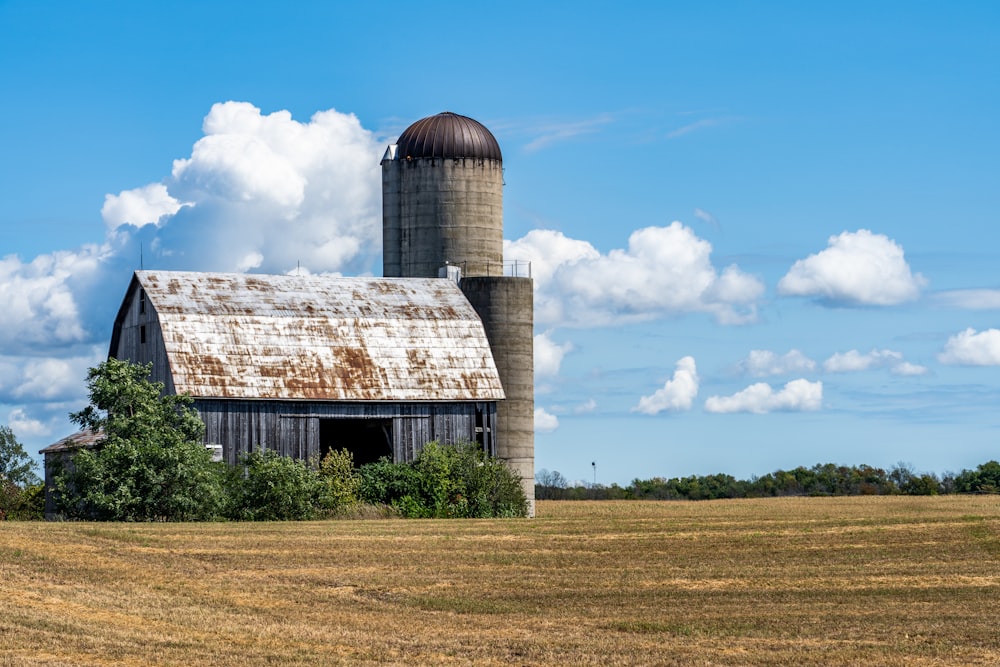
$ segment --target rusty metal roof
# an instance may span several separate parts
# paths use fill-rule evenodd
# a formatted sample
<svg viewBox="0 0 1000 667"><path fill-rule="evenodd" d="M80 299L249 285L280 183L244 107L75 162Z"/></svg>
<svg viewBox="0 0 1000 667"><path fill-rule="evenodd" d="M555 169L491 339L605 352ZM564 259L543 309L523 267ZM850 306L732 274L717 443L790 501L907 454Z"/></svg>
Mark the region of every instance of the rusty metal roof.
<svg viewBox="0 0 1000 667"><path fill-rule="evenodd" d="M415 158L481 158L502 161L501 151L497 140L487 128L474 119L450 112L443 112L417 121L408 127L397 139L397 156L402 159Z"/></svg>
<svg viewBox="0 0 1000 667"><path fill-rule="evenodd" d="M348 278L180 272L140 271L134 274L158 316L176 392L201 397L367 401L491 401L505 398L481 320L455 283L445 279L407 278Z"/></svg>

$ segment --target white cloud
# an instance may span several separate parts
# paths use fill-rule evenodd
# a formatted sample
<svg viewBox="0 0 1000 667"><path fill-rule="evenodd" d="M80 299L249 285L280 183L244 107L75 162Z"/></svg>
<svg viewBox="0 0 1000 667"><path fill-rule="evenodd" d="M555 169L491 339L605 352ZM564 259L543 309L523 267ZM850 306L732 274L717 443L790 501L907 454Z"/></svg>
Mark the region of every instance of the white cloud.
<svg viewBox="0 0 1000 667"><path fill-rule="evenodd" d="M52 431L47 425L40 421L31 417L21 408L16 408L9 413L7 421L7 425L19 438L28 437L33 437L49 435Z"/></svg>
<svg viewBox="0 0 1000 667"><path fill-rule="evenodd" d="M713 118L698 120L678 128L667 133L667 139L673 139L678 138L697 131L722 125L727 124L740 119L737 117L724 117L722 118Z"/></svg>
<svg viewBox="0 0 1000 667"><path fill-rule="evenodd" d="M796 262L778 284L778 293L791 296L811 296L835 302L863 305L892 305L916 299L927 281L919 274L913 274L905 259L902 247L883 235L862 229L856 232L846 232L829 238L827 249Z"/></svg>
<svg viewBox="0 0 1000 667"><path fill-rule="evenodd" d="M855 372L879 368L889 368L892 373L899 375L919 375L927 372L927 368L904 361L903 356L900 352L886 349L874 349L867 353L862 353L855 349L842 353L836 353L824 361L823 367L825 371L833 373Z"/></svg>
<svg viewBox="0 0 1000 667"><path fill-rule="evenodd" d="M192 204L183 204L169 194L166 186L161 183L154 183L139 188L123 191L117 195L109 194L105 195L105 202L100 213L109 229L114 230L125 224L141 227L149 224L156 225L162 217L174 215L181 207Z"/></svg>
<svg viewBox="0 0 1000 667"><path fill-rule="evenodd" d="M558 418L554 415L549 413L543 408L535 408L534 413L534 428L535 432L550 432L556 430L559 425Z"/></svg>
<svg viewBox="0 0 1000 667"><path fill-rule="evenodd" d="M928 371L927 367L904 361L891 367L890 372L895 375L906 376L917 376L926 374Z"/></svg>
<svg viewBox="0 0 1000 667"><path fill-rule="evenodd" d="M979 332L969 327L964 331L950 337L938 358L941 363L959 365L982 366L993 366L1000 365L1000 329L990 329Z"/></svg>
<svg viewBox="0 0 1000 667"><path fill-rule="evenodd" d="M378 160L382 147L354 116L331 110L315 113L308 122L295 121L287 110L266 114L247 102L215 103L203 123L204 136L194 144L190 157L174 161L171 173L163 181L108 196L103 213L109 226L123 232L126 222L137 227L156 222L155 236L149 244L159 267L201 270L286 272L300 265L315 273L337 272L368 273L380 251L381 219Z"/></svg>
<svg viewBox="0 0 1000 667"><path fill-rule="evenodd" d="M605 113L592 118L578 121L545 123L536 126L530 129L539 135L523 147L526 152L533 152L549 146L552 144L569 140L581 135L590 134L597 131L603 126L613 121L612 114Z"/></svg>
<svg viewBox="0 0 1000 667"><path fill-rule="evenodd" d="M718 220L709 212L700 208L695 208L694 213L695 217L705 223L715 228L719 227Z"/></svg>
<svg viewBox="0 0 1000 667"><path fill-rule="evenodd" d="M545 332L534 336L534 369L536 377L549 377L558 375L563 357L573 349L572 343L557 344L549 338L550 332Z"/></svg>
<svg viewBox="0 0 1000 667"><path fill-rule="evenodd" d="M1000 289L969 289L965 290L950 290L942 292L935 296L935 300L945 306L974 310L989 310L1000 309Z"/></svg>
<svg viewBox="0 0 1000 667"><path fill-rule="evenodd" d="M597 407L597 402L593 399L588 399L588 400L578 405L573 408L573 413L579 415L593 413Z"/></svg>
<svg viewBox="0 0 1000 667"><path fill-rule="evenodd" d="M731 265L720 274L710 263L711 245L696 236L692 230L676 221L667 227L647 227L631 233L627 250L617 249L603 255L587 242L569 238L556 231L536 230L515 241L505 242L505 259L531 260L536 293L535 298L536 321L541 324L559 324L573 326L595 326L650 319L672 313L693 312L711 312L722 323L739 323L753 320L756 314L755 303L765 289L760 281Z"/></svg>
<svg viewBox="0 0 1000 667"><path fill-rule="evenodd" d="M686 356L677 361L673 376L659 389L651 395L641 397L638 404L634 407L633 411L649 415L654 415L664 411L683 411L690 410L694 399L698 394L699 382L694 357Z"/></svg>
<svg viewBox="0 0 1000 667"><path fill-rule="evenodd" d="M822 381L811 382L804 379L798 379L785 384L781 390L776 392L767 383L756 383L729 397L713 396L707 399L704 406L706 411L712 413L725 413L746 412L760 414L776 411L814 411L820 409L822 404Z"/></svg>
<svg viewBox="0 0 1000 667"><path fill-rule="evenodd" d="M800 350L793 349L783 355L779 355L774 352L766 350L752 350L746 359L737 364L739 371L743 374L755 377L762 377L814 371L816 367L815 362L807 357Z"/></svg>
<svg viewBox="0 0 1000 667"><path fill-rule="evenodd" d="M22 263L18 257L11 255L0 259L0 311L3 315L3 324L0 328L0 344L6 352L42 344L61 344L80 341L86 338L76 292L87 285L99 271L101 262L108 252L107 248L87 246L76 252L62 251L38 256L29 263Z"/></svg>

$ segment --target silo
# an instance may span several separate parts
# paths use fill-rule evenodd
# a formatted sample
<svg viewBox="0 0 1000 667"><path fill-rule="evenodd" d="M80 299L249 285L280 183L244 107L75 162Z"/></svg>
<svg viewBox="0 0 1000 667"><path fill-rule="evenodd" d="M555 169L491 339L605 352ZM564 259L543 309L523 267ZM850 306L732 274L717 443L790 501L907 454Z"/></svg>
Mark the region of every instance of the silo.
<svg viewBox="0 0 1000 667"><path fill-rule="evenodd" d="M395 145L389 147L382 161L383 177L383 212L384 276L389 277L437 277L439 268L448 263L460 266L464 275L502 275L502 188L503 184L502 159L499 145L489 130L473 119L449 112L445 112L415 122L401 134Z"/></svg>
<svg viewBox="0 0 1000 667"><path fill-rule="evenodd" d="M496 454L519 473L534 514L533 290L531 277L504 275L502 201L503 173L500 146L490 131L476 120L446 111L415 122L386 151L382 161L383 181L383 272L385 277L437 277L444 265L457 265L461 270L460 286L482 320L507 399L497 405Z"/></svg>
<svg viewBox="0 0 1000 667"><path fill-rule="evenodd" d="M533 363L533 285L530 277L502 276L498 277L462 277L460 287L482 320L506 398L497 405L496 430L496 455L522 476L522 485L529 500L532 516L534 507L534 432Z"/></svg>

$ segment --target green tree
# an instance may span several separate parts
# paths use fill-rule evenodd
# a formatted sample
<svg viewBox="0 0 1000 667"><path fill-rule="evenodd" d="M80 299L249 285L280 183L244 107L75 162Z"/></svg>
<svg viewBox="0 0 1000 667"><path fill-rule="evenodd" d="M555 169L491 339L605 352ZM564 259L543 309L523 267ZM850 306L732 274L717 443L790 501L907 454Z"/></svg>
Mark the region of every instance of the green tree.
<svg viewBox="0 0 1000 667"><path fill-rule="evenodd" d="M163 395L163 384L150 382L151 365L137 365L123 360L111 359L89 370L87 382L91 402L84 410L70 415L71 419L82 427L104 434L94 449L82 449L74 455L68 465L54 472L57 508L68 518L135 521L166 520L205 520L219 515L223 498L222 464L215 464L201 441L204 428L189 396Z"/></svg>
<svg viewBox="0 0 1000 667"><path fill-rule="evenodd" d="M4 480L11 484L22 488L37 484L40 480L34 471L35 466L33 461L8 426L0 426L0 480Z"/></svg>

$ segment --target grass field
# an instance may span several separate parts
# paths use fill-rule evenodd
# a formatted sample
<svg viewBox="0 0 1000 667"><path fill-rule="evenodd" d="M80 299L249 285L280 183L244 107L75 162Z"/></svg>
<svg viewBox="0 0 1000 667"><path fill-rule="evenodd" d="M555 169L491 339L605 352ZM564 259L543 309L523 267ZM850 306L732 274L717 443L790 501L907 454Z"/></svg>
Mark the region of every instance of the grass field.
<svg viewBox="0 0 1000 667"><path fill-rule="evenodd" d="M271 524L88 524L0 523L0 665L224 665L431 664L532 665L536 664L745 665L872 664L879 665L1000 664L1000 496L776 499L692 502L540 502L535 520L360 520Z"/></svg>

